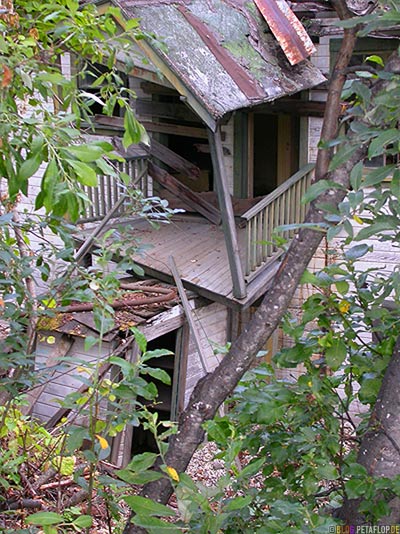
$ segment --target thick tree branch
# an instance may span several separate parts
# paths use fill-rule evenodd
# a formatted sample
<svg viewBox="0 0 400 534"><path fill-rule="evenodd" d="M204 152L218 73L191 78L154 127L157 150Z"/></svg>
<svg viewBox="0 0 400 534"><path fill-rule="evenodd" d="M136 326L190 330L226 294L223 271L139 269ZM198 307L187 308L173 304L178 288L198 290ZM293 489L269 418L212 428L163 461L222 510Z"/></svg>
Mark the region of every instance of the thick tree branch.
<svg viewBox="0 0 400 534"><path fill-rule="evenodd" d="M336 138L338 134L338 128L341 109L341 96L342 90L347 74L346 70L349 64L354 48L356 41L356 28L345 29L340 49L332 72L332 76L330 82L321 134L321 142L326 143ZM315 181L319 180L328 172L330 160L332 156L332 149L328 148L323 148L318 151L315 175ZM348 9L345 0L332 0L332 4L341 20L351 18L352 14Z"/></svg>

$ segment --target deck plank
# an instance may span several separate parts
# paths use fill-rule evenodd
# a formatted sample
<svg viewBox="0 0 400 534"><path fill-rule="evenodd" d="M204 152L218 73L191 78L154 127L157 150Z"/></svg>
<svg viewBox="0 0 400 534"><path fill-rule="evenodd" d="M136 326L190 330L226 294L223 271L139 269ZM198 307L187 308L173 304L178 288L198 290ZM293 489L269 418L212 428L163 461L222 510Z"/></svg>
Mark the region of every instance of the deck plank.
<svg viewBox="0 0 400 534"><path fill-rule="evenodd" d="M155 277L166 282L173 283L173 279L168 263L169 256L173 255L184 286L207 298L237 309L249 306L254 300L260 296L274 273L273 266L247 285L247 297L243 299L235 299L232 292L232 280L223 232L221 227L212 224L200 217L182 215L173 219L170 224L161 224L159 228L153 228L146 220L125 221L124 225L128 228L128 233L133 239L140 238L140 243L152 246L142 254L136 254L132 258L136 264L143 268L147 276ZM238 236L240 244L244 242L243 229L239 229ZM80 241L85 238L85 231L78 237ZM243 245L240 249L241 256L245 253ZM107 226L106 230L113 226ZM129 240L129 236L124 239Z"/></svg>

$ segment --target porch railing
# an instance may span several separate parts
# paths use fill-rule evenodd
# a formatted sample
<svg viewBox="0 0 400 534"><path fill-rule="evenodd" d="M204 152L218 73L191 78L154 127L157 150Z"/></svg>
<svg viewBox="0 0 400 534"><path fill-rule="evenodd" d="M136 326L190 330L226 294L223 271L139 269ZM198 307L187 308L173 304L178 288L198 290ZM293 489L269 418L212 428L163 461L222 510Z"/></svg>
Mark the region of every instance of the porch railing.
<svg viewBox="0 0 400 534"><path fill-rule="evenodd" d="M128 186L120 179L113 177L100 175L98 178L98 187L92 187L85 186L84 190L90 201L83 216L79 220L80 223L91 222L102 220L125 195L127 200L120 202L120 206L113 212L112 217L117 217L123 215L128 201L126 189L130 187L134 187L141 190L145 197L152 196L151 186L147 171L147 157L143 156L136 156L138 157L128 158L123 162L118 162L114 163L117 171L126 173L130 178Z"/></svg>
<svg viewBox="0 0 400 534"><path fill-rule="evenodd" d="M242 219L245 219L246 233L246 252L244 269L247 282L251 280L260 270L278 258L283 252L272 243L272 235L275 228L282 225L295 224L303 222L305 217L307 206L300 202L311 182L314 168L314 164L307 164L271 193L242 215ZM287 231L280 235L290 238L294 231Z"/></svg>

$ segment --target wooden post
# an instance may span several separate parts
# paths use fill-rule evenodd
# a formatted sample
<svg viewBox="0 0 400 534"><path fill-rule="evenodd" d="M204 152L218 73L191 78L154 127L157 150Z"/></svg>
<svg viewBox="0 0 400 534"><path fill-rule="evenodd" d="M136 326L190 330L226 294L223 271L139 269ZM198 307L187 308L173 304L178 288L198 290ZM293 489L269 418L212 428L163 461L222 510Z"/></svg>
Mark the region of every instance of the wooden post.
<svg viewBox="0 0 400 534"><path fill-rule="evenodd" d="M233 296L240 299L246 297L246 289L244 277L239 253L239 249L231 197L228 188L223 158L223 152L220 128L219 126L215 133L208 129L208 135L210 147L214 174L222 220L222 224L225 237L233 286Z"/></svg>
<svg viewBox="0 0 400 534"><path fill-rule="evenodd" d="M207 363L207 357L203 349L199 333L193 318L189 302L186 295L175 261L172 255L169 258L169 266L175 282L185 313L199 356L200 362L202 366L204 372L206 375L209 371Z"/></svg>

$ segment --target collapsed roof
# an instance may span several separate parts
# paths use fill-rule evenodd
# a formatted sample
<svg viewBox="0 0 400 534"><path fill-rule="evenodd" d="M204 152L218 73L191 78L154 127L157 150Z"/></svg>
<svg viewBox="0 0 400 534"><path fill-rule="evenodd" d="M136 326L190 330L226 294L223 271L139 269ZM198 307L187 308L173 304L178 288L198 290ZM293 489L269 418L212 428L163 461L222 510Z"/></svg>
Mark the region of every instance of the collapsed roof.
<svg viewBox="0 0 400 534"><path fill-rule="evenodd" d="M149 37L137 43L146 57L173 86L187 99L187 103L209 124L220 119L230 112L268 102L317 85L326 79L306 58L295 66L290 64L276 37L272 34L266 21L255 2L242 0L109 0L119 8L126 19L139 18L141 28ZM281 33L296 32L289 22ZM132 58L137 67L146 68L137 56ZM268 1L264 0L264 13L272 13ZM199 110L199 106L210 118L209 122ZM299 43L303 37L294 35Z"/></svg>

